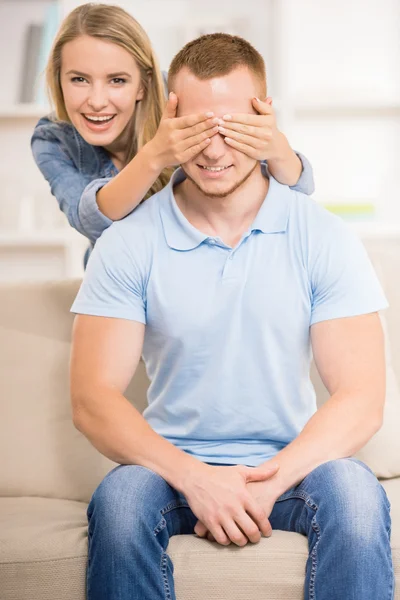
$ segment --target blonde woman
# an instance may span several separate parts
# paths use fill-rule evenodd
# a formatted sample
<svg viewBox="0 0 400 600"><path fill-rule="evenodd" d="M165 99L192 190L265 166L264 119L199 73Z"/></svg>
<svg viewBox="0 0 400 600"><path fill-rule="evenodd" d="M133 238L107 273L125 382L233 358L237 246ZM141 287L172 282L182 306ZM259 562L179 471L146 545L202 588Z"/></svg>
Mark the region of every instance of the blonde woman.
<svg viewBox="0 0 400 600"><path fill-rule="evenodd" d="M47 67L47 85L55 113L38 121L32 137L32 149L35 160L71 226L88 238L92 247L101 234L113 221L121 219L133 211L142 200L157 192L168 183L173 168L200 153L219 132L222 116L206 112L177 118L176 112L179 99L172 91L166 104L164 81L148 37L137 21L120 7L89 3L78 7L65 18L55 39ZM292 151L285 137L277 128L270 98L264 102L253 98L254 115L235 115L230 124L229 144L256 159L267 160L270 173L279 181L308 194L313 192L312 168L306 158ZM90 247L85 257L85 265L90 251Z"/></svg>

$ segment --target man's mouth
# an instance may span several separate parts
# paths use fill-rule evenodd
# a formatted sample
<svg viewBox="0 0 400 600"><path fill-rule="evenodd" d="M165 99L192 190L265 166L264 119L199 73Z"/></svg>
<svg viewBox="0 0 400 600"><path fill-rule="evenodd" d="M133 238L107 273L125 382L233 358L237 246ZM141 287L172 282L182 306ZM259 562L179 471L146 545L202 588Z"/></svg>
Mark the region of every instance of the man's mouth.
<svg viewBox="0 0 400 600"><path fill-rule="evenodd" d="M197 165L201 168L205 170L213 172L217 172L225 170L231 167L233 165L222 166L214 167L203 165Z"/></svg>

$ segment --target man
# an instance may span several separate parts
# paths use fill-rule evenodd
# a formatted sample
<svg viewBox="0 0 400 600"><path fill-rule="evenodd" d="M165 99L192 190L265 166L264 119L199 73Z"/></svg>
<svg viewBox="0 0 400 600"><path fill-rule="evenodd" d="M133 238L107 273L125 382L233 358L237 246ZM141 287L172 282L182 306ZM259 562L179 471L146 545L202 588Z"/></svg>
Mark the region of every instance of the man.
<svg viewBox="0 0 400 600"><path fill-rule="evenodd" d="M121 464L102 481L88 508L89 534L88 598L156 600L175 597L171 562L166 552L170 535L195 533L214 539L220 544L256 542L276 528L307 534L310 552L305 581L305 598L328 600L389 598L393 587L389 505L385 492L367 466L351 457L381 426L385 392L383 336L377 311L387 304L361 243L351 235L342 222L306 197L266 176L265 166L244 153L247 135L254 135L252 98L266 96L265 68L261 55L243 39L215 33L190 42L172 61L168 84L179 97L179 115L211 110L221 119L220 133L212 138L207 148L175 173L169 185L125 219L112 225L97 243L83 284L72 309L79 314L75 322L72 361L72 395L74 422L100 452ZM142 353L151 382L148 395L149 405L142 417L123 396ZM318 412L309 375L311 346L319 372L332 397ZM245 113L249 124L237 126Z"/></svg>

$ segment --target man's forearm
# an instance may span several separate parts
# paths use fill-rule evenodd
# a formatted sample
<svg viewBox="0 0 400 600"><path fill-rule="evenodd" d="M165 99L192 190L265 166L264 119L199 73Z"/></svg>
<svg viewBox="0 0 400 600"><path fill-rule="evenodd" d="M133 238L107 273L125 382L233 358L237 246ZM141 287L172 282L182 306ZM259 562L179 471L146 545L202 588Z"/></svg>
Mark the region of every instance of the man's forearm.
<svg viewBox="0 0 400 600"><path fill-rule="evenodd" d="M154 431L143 417L128 401L119 391L106 389L93 390L90 398L85 398L80 403L80 408L75 411L74 420L75 426L84 434L97 450L110 459L120 464L137 464L148 468L162 476L169 484L179 491L183 491L183 483L187 474L197 468L203 468L204 464L178 448Z"/></svg>
<svg viewBox="0 0 400 600"><path fill-rule="evenodd" d="M272 176L283 184L291 186L296 185L302 172L302 162L293 150L285 136L280 132L279 154L276 158L268 160L268 169Z"/></svg>
<svg viewBox="0 0 400 600"><path fill-rule="evenodd" d="M357 452L379 429L381 425L381 418L377 414L376 409L372 409L373 403L369 403L365 395L359 392L350 396L345 392L337 392L312 416L296 439L275 455L273 461L280 465L279 471L269 482L274 485L278 497L286 491L299 483L313 470L320 465L331 460L350 456Z"/></svg>

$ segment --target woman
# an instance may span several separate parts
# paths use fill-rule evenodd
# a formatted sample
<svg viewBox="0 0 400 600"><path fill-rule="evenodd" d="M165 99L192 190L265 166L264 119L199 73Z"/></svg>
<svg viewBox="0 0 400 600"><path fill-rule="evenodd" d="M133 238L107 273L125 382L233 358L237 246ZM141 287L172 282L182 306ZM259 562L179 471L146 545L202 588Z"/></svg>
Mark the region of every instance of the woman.
<svg viewBox="0 0 400 600"><path fill-rule="evenodd" d="M165 105L164 82L147 35L134 18L121 8L99 4L84 4L72 11L63 22L56 37L47 67L47 81L50 97L55 106L55 114L41 119L36 126L31 143L35 160L72 227L88 238L93 246L99 236L113 221L125 217L145 198L159 191L167 184L173 167L184 162L204 149L212 136L218 134L222 120L209 113L176 118L178 99L172 92ZM230 122L223 123L230 131L227 143L259 160L267 159L270 173L279 181L308 194L313 192L312 170L307 160L295 154L282 133L277 130L270 98L265 102L253 98L254 115L234 115ZM252 125L249 136L248 124ZM86 264L90 248L85 257Z"/></svg>

